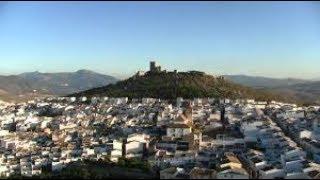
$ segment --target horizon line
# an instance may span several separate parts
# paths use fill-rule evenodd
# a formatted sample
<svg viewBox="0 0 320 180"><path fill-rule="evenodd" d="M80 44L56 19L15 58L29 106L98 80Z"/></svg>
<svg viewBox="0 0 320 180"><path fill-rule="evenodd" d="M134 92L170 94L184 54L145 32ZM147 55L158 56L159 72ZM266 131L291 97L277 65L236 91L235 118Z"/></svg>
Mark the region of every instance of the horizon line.
<svg viewBox="0 0 320 180"><path fill-rule="evenodd" d="M95 73L104 75L111 76L120 80L122 80L130 77L134 75L136 71L137 72L140 70L135 71L133 74L111 73L107 73L90 69L84 68L79 68L81 69L70 71L45 71L37 70L24 72L16 73L0 73L0 76L18 76L22 74L29 73L51 74L60 73L75 73L81 71L89 71ZM247 74L243 73L233 74L228 73L222 74L217 73L217 74L201 71L202 72L203 72L209 75L216 76L245 76L259 78L263 78L278 79L282 80L287 79L296 79L310 81L319 81L320 79L319 77L306 78L298 77L276 77L261 75ZM200 71L200 70L190 70L186 71L177 71L180 72L196 71Z"/></svg>

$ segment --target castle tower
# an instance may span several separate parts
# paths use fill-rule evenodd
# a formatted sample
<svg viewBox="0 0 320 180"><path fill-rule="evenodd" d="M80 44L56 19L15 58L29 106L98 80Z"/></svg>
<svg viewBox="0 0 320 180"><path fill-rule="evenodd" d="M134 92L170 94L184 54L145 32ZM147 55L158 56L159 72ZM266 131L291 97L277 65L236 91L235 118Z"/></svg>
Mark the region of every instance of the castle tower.
<svg viewBox="0 0 320 180"><path fill-rule="evenodd" d="M154 61L150 61L150 72L154 72L153 73L157 72L161 72L161 66L157 65L158 64Z"/></svg>
<svg viewBox="0 0 320 180"><path fill-rule="evenodd" d="M150 61L150 72L155 72L156 70L156 62L154 61Z"/></svg>

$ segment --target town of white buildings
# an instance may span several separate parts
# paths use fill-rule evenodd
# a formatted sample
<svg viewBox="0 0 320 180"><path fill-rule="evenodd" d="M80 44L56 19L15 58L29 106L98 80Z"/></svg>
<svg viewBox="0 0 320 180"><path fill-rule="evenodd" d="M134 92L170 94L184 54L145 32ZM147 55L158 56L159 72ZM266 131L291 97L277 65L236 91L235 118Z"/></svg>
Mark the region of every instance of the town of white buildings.
<svg viewBox="0 0 320 180"><path fill-rule="evenodd" d="M14 174L18 174L28 177L40 175L44 168L54 172L60 171L71 162L87 159L95 161L107 159L116 162L121 158L131 159L135 158L147 162L158 170L161 179L174 178L185 178L242 179L257 178L261 179L280 178L291 178L316 179L320 178L320 115L319 106L299 107L294 104L287 104L279 102L258 102L250 99L238 100L203 98L189 99L177 98L176 103L172 104L165 100L149 98L138 99L98 97L91 98L57 97L17 104L0 102L0 177L9 177Z"/></svg>

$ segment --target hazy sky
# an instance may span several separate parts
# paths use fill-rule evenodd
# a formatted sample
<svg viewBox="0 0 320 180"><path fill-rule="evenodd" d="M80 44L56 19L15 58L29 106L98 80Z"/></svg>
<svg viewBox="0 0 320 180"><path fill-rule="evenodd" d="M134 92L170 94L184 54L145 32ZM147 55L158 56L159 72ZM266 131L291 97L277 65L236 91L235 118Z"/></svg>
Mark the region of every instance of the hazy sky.
<svg viewBox="0 0 320 180"><path fill-rule="evenodd" d="M309 78L320 77L320 4L316 2L153 2L8 2L0 2L0 74L14 74L30 71L50 72L73 71L80 69L87 69L107 74L125 76L130 75L138 70L147 70L150 59L155 59L166 69L170 70L177 69L181 71L190 70L199 70L214 74L237 74L258 75L274 77L292 77Z"/></svg>

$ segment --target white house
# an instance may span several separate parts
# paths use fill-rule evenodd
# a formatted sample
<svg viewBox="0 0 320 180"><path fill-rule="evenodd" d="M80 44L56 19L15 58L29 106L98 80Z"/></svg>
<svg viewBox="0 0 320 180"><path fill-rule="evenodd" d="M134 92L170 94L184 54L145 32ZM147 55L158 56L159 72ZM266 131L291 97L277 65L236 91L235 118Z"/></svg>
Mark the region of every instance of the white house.
<svg viewBox="0 0 320 180"><path fill-rule="evenodd" d="M115 140L113 142L113 150L111 152L111 161L117 162L119 158L123 156L123 141Z"/></svg>
<svg viewBox="0 0 320 180"><path fill-rule="evenodd" d="M188 125L184 124L172 124L167 127L167 136L175 138L180 138L187 135L191 134L191 129Z"/></svg>

